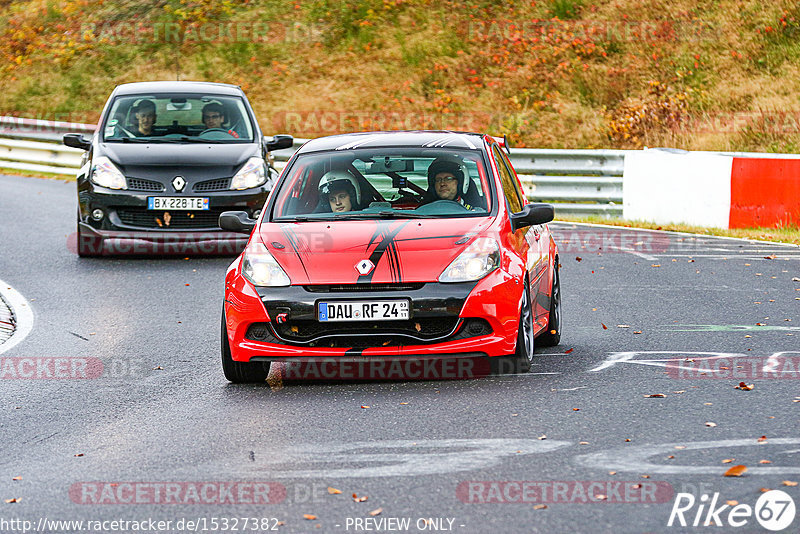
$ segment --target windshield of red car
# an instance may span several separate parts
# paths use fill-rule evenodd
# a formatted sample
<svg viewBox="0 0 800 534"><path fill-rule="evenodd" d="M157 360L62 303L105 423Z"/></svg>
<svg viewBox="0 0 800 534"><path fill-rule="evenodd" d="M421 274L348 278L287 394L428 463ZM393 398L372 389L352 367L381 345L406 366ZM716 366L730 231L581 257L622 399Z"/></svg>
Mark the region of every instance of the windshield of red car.
<svg viewBox="0 0 800 534"><path fill-rule="evenodd" d="M392 217L403 218L485 216L492 208L492 189L487 181L482 153L478 150L466 150L414 148L375 148L333 152L302 154L298 156L279 186L273 209L273 219L278 220L363 219Z"/></svg>

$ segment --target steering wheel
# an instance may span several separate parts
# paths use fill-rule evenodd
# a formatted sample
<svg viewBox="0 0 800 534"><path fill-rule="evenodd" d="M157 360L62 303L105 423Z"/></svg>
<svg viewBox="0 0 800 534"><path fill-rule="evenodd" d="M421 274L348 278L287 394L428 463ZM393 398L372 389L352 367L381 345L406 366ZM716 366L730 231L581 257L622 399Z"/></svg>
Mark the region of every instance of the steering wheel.
<svg viewBox="0 0 800 534"><path fill-rule="evenodd" d="M233 137L226 129L222 128L210 128L203 131L197 136L201 136L207 133L218 132L224 133L232 137Z"/></svg>
<svg viewBox="0 0 800 534"><path fill-rule="evenodd" d="M435 201L418 207L415 211L419 213L435 213L442 209L446 212L450 211L452 207L457 207L461 211L466 212L470 210L458 202L451 200L437 200Z"/></svg>

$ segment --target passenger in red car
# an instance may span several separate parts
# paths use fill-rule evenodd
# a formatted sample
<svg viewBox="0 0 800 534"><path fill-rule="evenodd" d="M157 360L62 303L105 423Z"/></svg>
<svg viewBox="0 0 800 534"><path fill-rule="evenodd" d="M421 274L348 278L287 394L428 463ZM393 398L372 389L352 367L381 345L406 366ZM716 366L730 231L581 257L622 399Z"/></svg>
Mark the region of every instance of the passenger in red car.
<svg viewBox="0 0 800 534"><path fill-rule="evenodd" d="M325 174L320 181L319 190L319 195L321 206L323 211L330 211L334 213L341 213L356 210L360 210L360 190L358 183L354 177L345 171L333 170Z"/></svg>

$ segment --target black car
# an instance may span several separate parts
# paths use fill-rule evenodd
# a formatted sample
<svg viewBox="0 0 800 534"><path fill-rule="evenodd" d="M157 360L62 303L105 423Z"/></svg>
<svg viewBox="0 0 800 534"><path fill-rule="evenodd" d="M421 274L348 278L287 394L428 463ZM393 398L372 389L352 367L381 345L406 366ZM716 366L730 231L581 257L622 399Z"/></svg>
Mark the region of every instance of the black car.
<svg viewBox="0 0 800 534"><path fill-rule="evenodd" d="M165 81L124 84L115 88L104 108L98 129L90 141L79 134L66 134L63 140L65 145L86 150L78 176L77 250L80 256L129 253L138 254L237 254L248 241L244 236L221 230L218 225L219 214L228 210L244 211L256 218L278 175L269 163L269 151L291 147L294 139L287 135L264 138L245 94L238 86L217 83Z"/></svg>

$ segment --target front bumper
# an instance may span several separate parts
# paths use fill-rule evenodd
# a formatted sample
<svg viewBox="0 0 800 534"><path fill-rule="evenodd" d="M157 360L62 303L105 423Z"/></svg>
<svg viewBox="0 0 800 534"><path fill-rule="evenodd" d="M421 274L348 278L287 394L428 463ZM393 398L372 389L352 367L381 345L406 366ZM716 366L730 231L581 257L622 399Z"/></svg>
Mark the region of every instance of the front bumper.
<svg viewBox="0 0 800 534"><path fill-rule="evenodd" d="M76 237L75 247L78 239L82 239L85 245L96 254L109 256L130 254L137 255L235 255L243 252L249 236L220 230L188 232L173 231L169 232L125 231L115 230L98 230L85 223L79 222L80 237Z"/></svg>
<svg viewBox="0 0 800 534"><path fill-rule="evenodd" d="M501 356L511 354L515 351L522 284L500 269L476 283L450 284L435 283L407 284L414 287L390 288L388 284L377 290L364 287L357 291L346 287L336 292L329 286L293 286L282 288L256 288L239 274L238 267L230 270L226 279L225 310L228 337L233 359L237 361L270 361L321 358L399 358ZM316 320L316 306L320 301L381 299L408 298L411 304L411 318L407 321L321 323ZM276 320L281 315L282 323Z"/></svg>

